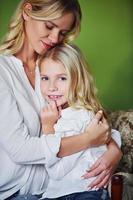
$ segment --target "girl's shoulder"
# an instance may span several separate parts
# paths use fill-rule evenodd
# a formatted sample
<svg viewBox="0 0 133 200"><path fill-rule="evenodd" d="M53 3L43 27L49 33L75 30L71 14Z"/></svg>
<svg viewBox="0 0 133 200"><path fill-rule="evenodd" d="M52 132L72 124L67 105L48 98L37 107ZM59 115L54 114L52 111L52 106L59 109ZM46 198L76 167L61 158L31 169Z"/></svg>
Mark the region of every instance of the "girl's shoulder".
<svg viewBox="0 0 133 200"><path fill-rule="evenodd" d="M79 119L82 120L91 119L94 115L92 111L82 108L76 108L70 107L66 109L65 109L63 113L62 113L65 118L67 118L65 117L69 118L76 120L76 119L79 120Z"/></svg>
<svg viewBox="0 0 133 200"><path fill-rule="evenodd" d="M91 120L93 118L94 114L94 112L90 110L85 109L81 109L77 112L80 112L78 114L79 118L81 118L83 120Z"/></svg>

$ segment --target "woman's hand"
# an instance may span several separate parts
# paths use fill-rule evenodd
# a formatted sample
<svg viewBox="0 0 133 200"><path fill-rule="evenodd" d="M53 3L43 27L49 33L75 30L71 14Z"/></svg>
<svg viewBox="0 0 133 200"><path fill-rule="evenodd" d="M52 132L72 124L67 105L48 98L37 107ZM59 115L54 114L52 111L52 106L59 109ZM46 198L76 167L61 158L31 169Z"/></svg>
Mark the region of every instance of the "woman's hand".
<svg viewBox="0 0 133 200"><path fill-rule="evenodd" d="M98 111L96 115L94 117L90 123L86 128L85 131L85 135L87 132L88 136L88 140L91 148L92 147L97 146L105 144L109 142L111 138L111 133L109 125L106 119L104 118L103 113L102 111Z"/></svg>
<svg viewBox="0 0 133 200"><path fill-rule="evenodd" d="M102 110L101 112L100 110L94 117L87 127L83 134L76 134L73 136L66 137L62 138L61 143L60 150L58 154L58 157L63 157L71 155L80 151L86 150L88 148L101 145L106 143L110 140L111 136L110 128L106 120L104 119Z"/></svg>
<svg viewBox="0 0 133 200"><path fill-rule="evenodd" d="M51 101L50 103L41 110L40 118L41 118L42 129L45 134L49 134L54 133L54 124L56 123L60 116L60 112L57 107L56 104L56 102L55 101Z"/></svg>
<svg viewBox="0 0 133 200"><path fill-rule="evenodd" d="M87 179L88 178L97 176L97 178L87 187L92 188L96 188L107 187L108 184L110 179L118 164L122 156L122 152L113 140L112 139L108 145L108 149L96 162L91 168L90 170L86 172L87 173L83 175L83 178Z"/></svg>

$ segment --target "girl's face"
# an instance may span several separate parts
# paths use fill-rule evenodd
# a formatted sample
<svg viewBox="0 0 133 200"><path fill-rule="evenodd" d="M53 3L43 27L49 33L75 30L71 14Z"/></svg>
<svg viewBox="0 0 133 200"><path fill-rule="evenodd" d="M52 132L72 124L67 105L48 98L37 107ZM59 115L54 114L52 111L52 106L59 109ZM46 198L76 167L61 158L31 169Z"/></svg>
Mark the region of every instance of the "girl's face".
<svg viewBox="0 0 133 200"><path fill-rule="evenodd" d="M66 13L61 17L57 19L48 21L42 21L36 20L30 17L25 14L23 14L23 17L25 21L25 26L26 38L25 43L27 50L29 49L36 52L36 53L41 54L45 53L46 51L62 41L64 41L63 40L68 32L70 31L74 22L74 17L72 13Z"/></svg>
<svg viewBox="0 0 133 200"><path fill-rule="evenodd" d="M67 104L67 100L68 88L68 78L66 72L66 71L62 63L58 62L55 61L49 58L45 58L41 64L41 91L43 96L48 102L51 101L56 101L57 108L58 106L62 106L62 107Z"/></svg>

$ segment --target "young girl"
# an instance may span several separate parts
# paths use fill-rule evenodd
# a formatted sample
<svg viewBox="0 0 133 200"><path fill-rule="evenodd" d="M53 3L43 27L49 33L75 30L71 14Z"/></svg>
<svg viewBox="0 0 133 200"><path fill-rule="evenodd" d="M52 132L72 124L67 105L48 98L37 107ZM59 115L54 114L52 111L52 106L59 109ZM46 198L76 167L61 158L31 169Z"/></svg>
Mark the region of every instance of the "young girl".
<svg viewBox="0 0 133 200"><path fill-rule="evenodd" d="M76 46L72 45L63 44L58 46L51 50L41 57L39 62L41 77L41 91L44 98L48 104L43 109L41 113L41 118L43 133L47 135L48 134L54 134L58 137L66 137L74 135L84 132L86 127L90 122L98 111L103 109L100 103L97 98L92 76L87 69L87 64L81 52ZM49 175L50 179L47 189L46 194L43 196L52 199L66 199L69 195L69 199L75 199L73 200L84 199L98 200L101 199L109 199L108 191L104 188L87 188L87 184L92 182L96 177L91 178L87 180L83 179L83 175L87 169L91 169L91 167L96 161L99 157L105 153L107 149L106 145L102 145L102 146L90 148L85 151L81 151L77 153L63 158L58 160L55 164L51 165L46 165L47 171ZM121 141L119 132L112 130L112 137L120 147Z"/></svg>

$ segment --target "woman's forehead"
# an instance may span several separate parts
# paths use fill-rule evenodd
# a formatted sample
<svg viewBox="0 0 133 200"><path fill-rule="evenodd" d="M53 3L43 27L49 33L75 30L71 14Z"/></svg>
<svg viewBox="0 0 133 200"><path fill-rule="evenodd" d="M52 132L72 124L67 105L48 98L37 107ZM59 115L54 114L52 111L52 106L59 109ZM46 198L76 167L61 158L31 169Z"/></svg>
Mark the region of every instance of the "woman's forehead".
<svg viewBox="0 0 133 200"><path fill-rule="evenodd" d="M59 28L67 31L71 30L73 24L75 19L74 20L74 16L73 13L69 12L71 13L66 13L64 14L59 18L52 20L49 21L55 25L55 26Z"/></svg>

